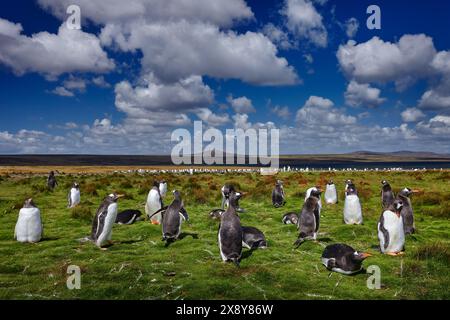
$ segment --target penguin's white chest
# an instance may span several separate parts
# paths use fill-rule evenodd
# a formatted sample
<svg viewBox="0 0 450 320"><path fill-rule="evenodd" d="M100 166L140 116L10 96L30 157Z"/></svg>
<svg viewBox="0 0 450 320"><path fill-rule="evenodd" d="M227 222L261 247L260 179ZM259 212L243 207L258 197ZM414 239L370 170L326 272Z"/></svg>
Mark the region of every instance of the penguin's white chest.
<svg viewBox="0 0 450 320"><path fill-rule="evenodd" d="M107 213L104 221L104 225L101 233L96 242L97 246L101 246L103 245L112 238L112 229L117 217L118 210L118 206L117 203L113 203L108 206L108 208Z"/></svg>
<svg viewBox="0 0 450 320"><path fill-rule="evenodd" d="M80 202L80 191L78 189L74 188L72 188L71 191L71 207L73 207L79 204Z"/></svg>
<svg viewBox="0 0 450 320"><path fill-rule="evenodd" d="M146 213L148 216L152 214L161 209L161 199L159 194L157 190L151 189L148 195L146 204L145 209ZM160 222L161 222L161 214L158 213L158 214L152 217L152 220L156 220Z"/></svg>
<svg viewBox="0 0 450 320"><path fill-rule="evenodd" d="M332 185L327 185L326 187L326 191L324 196L326 204L333 204L337 203L337 196L336 187L333 183Z"/></svg>
<svg viewBox="0 0 450 320"><path fill-rule="evenodd" d="M159 186L160 193L161 197L165 197L165 196L167 192L167 183L161 183Z"/></svg>
<svg viewBox="0 0 450 320"><path fill-rule="evenodd" d="M344 220L346 224L360 224L363 222L361 205L359 199L357 195L349 195L345 197L344 210Z"/></svg>
<svg viewBox="0 0 450 320"><path fill-rule="evenodd" d="M389 252L399 252L403 250L405 239L403 225L403 220L401 216L399 218L393 211L388 210L383 213L384 221L384 227L389 235L389 243L385 249L385 243L384 236L380 229L380 226L378 226L379 232L380 245L382 253Z"/></svg>
<svg viewBox="0 0 450 320"><path fill-rule="evenodd" d="M22 208L19 213L18 221L17 221L15 229L15 238L20 242L37 242L41 240L42 232L42 224L40 214L40 210L37 208Z"/></svg>

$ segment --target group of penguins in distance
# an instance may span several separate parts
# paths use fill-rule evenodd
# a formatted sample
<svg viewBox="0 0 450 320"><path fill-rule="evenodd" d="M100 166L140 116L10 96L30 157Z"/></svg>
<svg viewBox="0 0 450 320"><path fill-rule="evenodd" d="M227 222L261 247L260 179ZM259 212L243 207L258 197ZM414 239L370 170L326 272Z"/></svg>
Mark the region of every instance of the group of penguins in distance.
<svg viewBox="0 0 450 320"><path fill-rule="evenodd" d="M238 205L243 193L237 191L232 184L226 184L221 188L222 198L221 209L211 210L209 217L221 220L218 231L218 244L222 260L239 265L243 247L253 250L267 247L267 242L263 233L258 228L241 225L239 214L246 211ZM381 195L382 211L377 227L381 253L391 255L402 255L404 250L405 235L415 232L413 212L410 197L416 191L405 187L395 196L388 182L382 181ZM146 214L151 223L162 226L162 240L168 243L177 240L181 232L182 222L190 220L178 190L173 191L174 199L169 206L163 206L163 200L167 192L167 181L155 182L148 194L145 209ZM111 238L114 223L129 224L142 219L140 210L126 210L119 213L117 201L123 195L112 193L105 197L98 209L92 223L92 228L90 236L79 240L94 242L99 248L106 250L105 246L112 244ZM297 247L307 240L317 241L322 207L322 190L318 186L308 188L301 212L290 212L283 215L282 223L296 225L299 232L298 238L293 245ZM339 243L328 245L323 251L322 262L327 269L344 274L354 274L363 270L361 262L372 254L357 251L348 245ZM34 243L41 240L43 229L39 210L31 198L26 200L19 214L14 236L17 241ZM350 179L345 184L345 198L343 219L346 224L362 224L363 220L361 207L356 186ZM272 193L272 203L275 208L281 208L286 202L286 197L282 181L277 180ZM331 180L327 183L324 198L326 205L333 205L339 201L335 183ZM72 208L80 203L80 186L75 182L68 193L68 207ZM47 180L48 188L53 189L58 184L52 171Z"/></svg>

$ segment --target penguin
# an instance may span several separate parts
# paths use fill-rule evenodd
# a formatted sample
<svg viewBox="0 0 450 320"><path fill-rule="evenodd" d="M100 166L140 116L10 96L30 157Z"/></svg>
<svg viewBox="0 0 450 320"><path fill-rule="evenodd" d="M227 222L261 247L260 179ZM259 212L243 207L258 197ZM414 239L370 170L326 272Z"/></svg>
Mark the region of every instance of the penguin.
<svg viewBox="0 0 450 320"><path fill-rule="evenodd" d="M402 200L396 199L393 204L392 204L386 209L383 212L378 223L378 236L380 243L380 248L382 253L390 255L398 255L403 253L405 240L405 235L403 225L403 219L401 213L404 204Z"/></svg>
<svg viewBox="0 0 450 320"><path fill-rule="evenodd" d="M181 225L183 220L189 221L189 217L188 214L184 208L184 205L180 195L179 191L175 190L173 191L174 199L171 204L167 207L162 208L148 217L151 218L153 216L158 214L162 216L162 241L166 241L168 243L177 240L181 232Z"/></svg>
<svg viewBox="0 0 450 320"><path fill-rule="evenodd" d="M99 207L93 220L91 235L89 239L93 241L97 246L101 248L106 244L111 242L113 224L115 223L117 217L118 207L117 200L125 195L113 193L105 197Z"/></svg>
<svg viewBox="0 0 450 320"><path fill-rule="evenodd" d="M321 258L323 264L328 270L348 275L354 274L359 272L363 269L362 264L363 260L373 255L366 253L360 253L355 250L351 247L345 244L333 244L327 246L324 250Z"/></svg>
<svg viewBox="0 0 450 320"><path fill-rule="evenodd" d="M75 182L72 187L68 194L68 208L72 208L76 206L80 203L80 191L78 183Z"/></svg>
<svg viewBox="0 0 450 320"><path fill-rule="evenodd" d="M349 187L346 192L347 196L345 197L344 208L344 220L345 224L362 224L363 222L362 211L360 201L358 196L355 190L351 187Z"/></svg>
<svg viewBox="0 0 450 320"><path fill-rule="evenodd" d="M309 188L306 192L305 201L306 203L306 201L311 195L312 191L316 191L319 190L319 187L315 186L317 187L313 187ZM318 202L319 210L319 214L320 214L322 206L320 192L319 195Z"/></svg>
<svg viewBox="0 0 450 320"><path fill-rule="evenodd" d="M333 180L331 180L327 183L326 188L326 190L324 195L325 203L328 204L336 204L338 201L337 193L336 189L336 185L334 184Z"/></svg>
<svg viewBox="0 0 450 320"><path fill-rule="evenodd" d="M137 210L131 210L124 210L117 214L116 220L115 222L119 224L132 224L137 221L141 220L141 215L142 215L141 211Z"/></svg>
<svg viewBox="0 0 450 320"><path fill-rule="evenodd" d="M19 242L25 243L28 242L35 243L40 241L42 237L43 231L43 227L40 214L40 211L34 203L32 198L28 198L24 203L24 207L19 211L18 219L15 227L14 238Z"/></svg>
<svg viewBox="0 0 450 320"><path fill-rule="evenodd" d="M355 185L351 179L347 179L345 182L345 196L347 196L347 191L350 187L351 188L356 192L357 192L356 186Z"/></svg>
<svg viewBox="0 0 450 320"><path fill-rule="evenodd" d="M162 198L160 194L159 183L155 181L152 188L149 192L146 203L145 208L145 212L148 217L149 217L159 210L163 207L163 203ZM151 223L154 224L159 225L161 222L161 214L156 214L158 215L154 215L153 219L150 219Z"/></svg>
<svg viewBox="0 0 450 320"><path fill-rule="evenodd" d="M401 211L401 215L403 219L403 224L405 235L411 234L415 233L416 229L415 227L413 211L411 202L410 197L414 191L413 191L409 188L405 188L397 194L397 199L402 201L403 205L403 207Z"/></svg>
<svg viewBox="0 0 450 320"><path fill-rule="evenodd" d="M222 209L215 209L209 212L209 216L214 219L220 219L221 215L226 211Z"/></svg>
<svg viewBox="0 0 450 320"><path fill-rule="evenodd" d="M231 192L236 191L233 185L229 184L225 184L221 189L222 197L222 203L221 208L224 209L226 208L224 207L228 207L229 203L229 196Z"/></svg>
<svg viewBox="0 0 450 320"><path fill-rule="evenodd" d="M282 222L285 224L292 224L297 225L298 221L298 214L294 212L290 212L283 215Z"/></svg>
<svg viewBox="0 0 450 320"><path fill-rule="evenodd" d="M263 232L258 229L254 227L250 227L242 226L242 245L247 248L253 250L257 248L259 248L263 249L267 248L267 242Z"/></svg>
<svg viewBox="0 0 450 320"><path fill-rule="evenodd" d="M277 180L276 184L272 192L272 202L274 207L277 208L284 206L284 205L286 202L285 198L285 194L282 181L281 180Z"/></svg>
<svg viewBox="0 0 450 320"><path fill-rule="evenodd" d="M58 184L55 176L54 171L51 171L47 179L47 185L50 190L53 190L57 185Z"/></svg>
<svg viewBox="0 0 450 320"><path fill-rule="evenodd" d="M381 182L382 186L381 195L382 207L383 209L387 208L394 202L395 198L394 199L394 194L390 185L386 180L384 180Z"/></svg>
<svg viewBox="0 0 450 320"><path fill-rule="evenodd" d="M163 180L159 182L159 189L161 198L164 198L167 192L167 187L168 189L167 182L164 180Z"/></svg>
<svg viewBox="0 0 450 320"><path fill-rule="evenodd" d="M242 244L243 238L242 229L239 217L236 212L237 208L237 200L239 200L241 196L240 192L231 191L229 195L229 205L226 211L222 214L218 232L218 241L220 253L223 262L232 262L239 267L242 251Z"/></svg>
<svg viewBox="0 0 450 320"><path fill-rule="evenodd" d="M298 222L297 227L300 231L297 241L293 244L299 247L304 241L312 239L316 240L320 222L320 214L319 201L321 193L321 189L314 188L310 193L310 195L305 202L302 209Z"/></svg>

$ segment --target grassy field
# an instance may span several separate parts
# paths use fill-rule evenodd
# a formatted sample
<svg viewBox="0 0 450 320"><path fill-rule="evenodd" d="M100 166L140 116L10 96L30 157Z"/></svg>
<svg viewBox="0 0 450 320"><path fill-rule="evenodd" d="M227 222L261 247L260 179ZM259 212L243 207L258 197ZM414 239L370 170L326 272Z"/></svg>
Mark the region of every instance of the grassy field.
<svg viewBox="0 0 450 320"><path fill-rule="evenodd" d="M69 174L58 176L59 185L53 193L45 188L46 177L41 175L0 175L0 299L450 299L450 171L429 171L425 172L390 172L282 173L275 177L255 174L142 175L134 174L97 174L83 175ZM115 225L113 233L114 244L106 251L101 251L91 243L81 243L76 240L90 234L91 220L103 197L113 191L125 193L126 197L120 200L119 209L143 209L146 197L153 180L163 178L168 181L169 190L177 189L181 191L192 224L183 224L184 237L167 247L162 243L160 227L143 221L130 225ZM240 268L221 262L217 241L218 222L208 217L208 211L219 206L221 201L220 188L226 182L231 182L247 194L241 201L241 206L247 210L241 214L241 225L254 226L264 231L270 248L251 252L245 249ZM381 212L380 189L382 179L388 180L396 192L405 186L423 191L412 198L418 232L406 238L406 254L398 258L379 254L376 225ZM339 204L323 208L318 243L307 242L298 249L292 248L298 234L295 226L281 224L281 217L285 212L301 210L305 190L310 186L318 184L324 187L330 177L338 184ZM325 245L338 242L349 244L359 251L369 251L375 255L364 262L364 266L377 265L381 268L382 289L372 291L366 287L367 273L349 276L328 272L321 264L320 257ZM44 240L36 244L22 244L13 240L14 227L24 199L31 195L40 209L44 225ZM342 221L343 201L343 181L348 178L353 179L359 191L363 209L364 226L345 226ZM278 177L284 181L288 199L286 206L278 209L272 207L270 197L272 186ZM81 290L70 290L66 288L67 266L74 264L82 269ZM67 193L74 180L81 184L82 204L74 209L66 209ZM173 199L170 193L164 201L168 204Z"/></svg>

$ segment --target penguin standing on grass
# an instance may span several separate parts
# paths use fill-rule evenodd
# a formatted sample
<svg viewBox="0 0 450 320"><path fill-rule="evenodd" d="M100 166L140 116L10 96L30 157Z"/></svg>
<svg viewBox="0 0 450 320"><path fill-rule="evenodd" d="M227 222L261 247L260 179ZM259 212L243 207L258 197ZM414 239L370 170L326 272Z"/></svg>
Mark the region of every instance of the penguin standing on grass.
<svg viewBox="0 0 450 320"><path fill-rule="evenodd" d="M394 194L390 185L386 180L384 180L380 183L382 183L381 197L382 203L382 208L388 208L395 200Z"/></svg>
<svg viewBox="0 0 450 320"><path fill-rule="evenodd" d="M75 182L69 192L68 197L68 208L72 208L76 206L80 203L80 191L78 183Z"/></svg>
<svg viewBox="0 0 450 320"><path fill-rule="evenodd" d="M222 197L222 201L221 208L224 209L229 206L229 197L231 193L236 191L233 185L229 184L225 184L221 189Z"/></svg>
<svg viewBox="0 0 450 320"><path fill-rule="evenodd" d="M362 262L368 257L373 256L368 253L360 253L355 250L351 247L345 244L333 244L327 246L324 251L322 255L322 262L325 267L331 271L332 271L348 275L354 274L359 272L363 269L362 266Z"/></svg>
<svg viewBox="0 0 450 320"><path fill-rule="evenodd" d="M240 220L237 214L237 202L240 198L241 194L232 190L229 195L229 205L226 211L222 214L218 232L218 241L220 253L223 262L232 262L238 266L240 262L242 251L243 234Z"/></svg>
<svg viewBox="0 0 450 320"><path fill-rule="evenodd" d="M161 221L161 213L154 215L154 213L159 211L163 206L163 203L162 198L160 194L159 183L155 181L152 188L149 192L146 203L145 208L145 212L146 214L149 218L152 224L160 225ZM152 216L152 218L149 217Z"/></svg>
<svg viewBox="0 0 450 320"><path fill-rule="evenodd" d="M326 189L324 196L325 202L327 204L335 204L338 202L338 198L337 193L336 186L333 181L334 180L330 180L327 184Z"/></svg>
<svg viewBox="0 0 450 320"><path fill-rule="evenodd" d="M411 234L415 233L416 229L415 227L413 211L411 202L410 197L414 192L409 188L405 188L397 194L397 199L402 201L403 205L403 207L401 211L401 215L403 219L403 223L405 235Z"/></svg>
<svg viewBox="0 0 450 320"><path fill-rule="evenodd" d="M99 207L94 218L92 228L91 235L89 239L93 241L97 246L101 248L106 244L111 244L112 233L112 229L117 217L118 207L117 200L124 196L114 193L112 193L105 197L103 201Z"/></svg>
<svg viewBox="0 0 450 320"><path fill-rule="evenodd" d="M395 256L398 255L403 254L405 239L405 235L403 225L403 219L401 213L404 203L398 199L393 202L389 208L385 209L382 214L378 223L378 236L380 243L380 249L382 253Z"/></svg>
<svg viewBox="0 0 450 320"><path fill-rule="evenodd" d="M286 202L285 198L285 194L282 181L281 180L277 180L276 184L272 192L272 202L274 207L277 208L284 206L284 205Z"/></svg>
<svg viewBox="0 0 450 320"><path fill-rule="evenodd" d="M55 176L54 171L51 171L47 179L47 185L50 190L53 190L57 185L58 184Z"/></svg>
<svg viewBox="0 0 450 320"><path fill-rule="evenodd" d="M305 240L316 240L320 222L320 212L319 201L321 193L321 189L314 188L310 193L310 195L305 202L302 209L298 222L298 228L300 231L298 238L294 245L298 248Z"/></svg>
<svg viewBox="0 0 450 320"><path fill-rule="evenodd" d="M171 204L167 207L163 208L149 216L150 219L154 215L160 214L162 217L162 240L168 243L177 240L181 232L181 226L183 220L189 221L189 217L185 209L180 193L176 190L173 191L174 199Z"/></svg>
<svg viewBox="0 0 450 320"><path fill-rule="evenodd" d="M23 208L19 212L18 219L15 228L14 238L19 242L28 242L35 243L40 241L42 236L43 231L43 227L40 214L40 210L36 206L31 198L25 201Z"/></svg>
<svg viewBox="0 0 450 320"><path fill-rule="evenodd" d="M345 197L344 208L344 220L345 224L363 224L362 210L359 198L356 191L353 187L349 187L346 191L347 196Z"/></svg>
<svg viewBox="0 0 450 320"><path fill-rule="evenodd" d="M306 192L305 201L305 203L307 199L309 199L313 191L317 194L317 192L320 188L317 186L309 188ZM318 195L318 200L319 214L320 214L322 207L321 196L321 192L319 192Z"/></svg>

